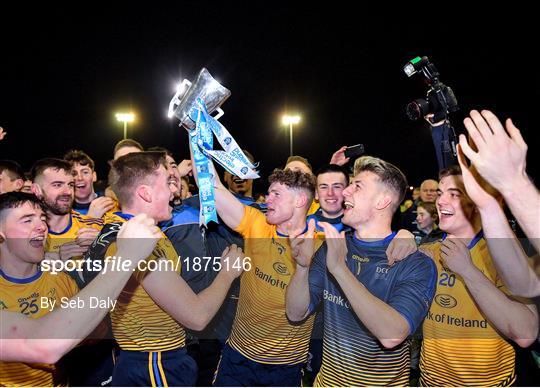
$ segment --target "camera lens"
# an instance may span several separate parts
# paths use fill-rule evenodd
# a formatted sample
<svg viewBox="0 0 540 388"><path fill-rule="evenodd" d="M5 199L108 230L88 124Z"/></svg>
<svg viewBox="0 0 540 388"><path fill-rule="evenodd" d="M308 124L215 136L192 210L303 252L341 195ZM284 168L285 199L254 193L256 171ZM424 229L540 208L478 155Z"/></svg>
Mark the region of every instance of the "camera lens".
<svg viewBox="0 0 540 388"><path fill-rule="evenodd" d="M406 113L409 119L413 121L419 120L429 113L429 102L421 98L407 104Z"/></svg>

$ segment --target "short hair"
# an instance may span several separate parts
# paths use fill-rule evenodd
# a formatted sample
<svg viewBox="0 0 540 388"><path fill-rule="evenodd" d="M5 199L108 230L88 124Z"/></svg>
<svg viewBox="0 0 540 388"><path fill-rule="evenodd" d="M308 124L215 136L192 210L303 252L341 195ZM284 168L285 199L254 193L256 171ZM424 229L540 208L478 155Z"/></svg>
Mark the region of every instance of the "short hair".
<svg viewBox="0 0 540 388"><path fill-rule="evenodd" d="M473 165L469 169L471 173L479 185L489 194L495 198L499 201L503 200L502 194L481 176ZM440 170L439 175L439 181L446 177L451 176L462 176L462 171L459 165L454 165L447 168ZM468 197L468 194L465 189L465 193Z"/></svg>
<svg viewBox="0 0 540 388"><path fill-rule="evenodd" d="M133 189L142 183L147 181L149 177L155 177L160 166L166 168L165 155L163 152L151 152L136 152L125 155L113 161L109 175L109 184L116 195L121 205L131 205L132 201L132 193Z"/></svg>
<svg viewBox="0 0 540 388"><path fill-rule="evenodd" d="M121 140L116 144L114 148L113 155L116 154L119 149L127 147L133 147L138 148L141 152L145 150L144 149L140 143L135 140L131 139L125 139Z"/></svg>
<svg viewBox="0 0 540 388"><path fill-rule="evenodd" d="M268 180L270 184L276 183L280 183L290 188L295 189L300 189L305 191L309 193L311 199L313 199L315 191L316 185L316 179L313 174L305 173L298 171L288 170L274 169Z"/></svg>
<svg viewBox="0 0 540 388"><path fill-rule="evenodd" d="M316 173L316 177L317 177L322 174L329 173L339 173L343 174L345 179L346 185L348 185L349 179L349 175L346 169L343 167L336 164L327 164L319 168L319 169Z"/></svg>
<svg viewBox="0 0 540 388"><path fill-rule="evenodd" d="M67 173L71 175L72 168L71 164L67 161L62 159L52 158L43 158L34 163L32 167L30 173L31 179L34 183L37 177L43 174L46 169L50 168L56 171L64 170Z"/></svg>
<svg viewBox="0 0 540 388"><path fill-rule="evenodd" d="M163 147L159 146L155 146L147 149L146 151L151 152L161 152L168 156L169 156L174 159L174 156L171 151Z"/></svg>
<svg viewBox="0 0 540 388"><path fill-rule="evenodd" d="M9 192L0 194L0 220L4 219L5 210L18 208L27 202L31 203L34 207L38 207L44 211L42 202L33 194L22 192Z"/></svg>
<svg viewBox="0 0 540 388"><path fill-rule="evenodd" d="M285 166L292 162L297 161L302 163L306 165L311 171L313 170L311 165L307 159L301 156L297 155L293 155L289 157L288 158L285 165Z"/></svg>
<svg viewBox="0 0 540 388"><path fill-rule="evenodd" d="M462 172L460 166L456 165L454 165L440 170L439 175L439 181L443 178L449 176L461 176Z"/></svg>
<svg viewBox="0 0 540 388"><path fill-rule="evenodd" d="M16 162L11 160L0 160L0 174L5 171L7 176L9 176L11 180L15 180L20 179L24 180L24 171L20 165Z"/></svg>
<svg viewBox="0 0 540 388"><path fill-rule="evenodd" d="M64 155L63 159L69 162L72 166L76 163L83 166L89 166L93 171L95 168L95 164L93 160L84 152L81 150L70 150Z"/></svg>
<svg viewBox="0 0 540 388"><path fill-rule="evenodd" d="M392 214L397 209L405 197L407 188L408 187L405 175L394 165L381 159L369 156L362 156L355 161L354 168L354 174L355 176L364 171L368 171L373 173L378 176L379 179L382 184L393 192L394 192L397 197L397 201L392 206Z"/></svg>
<svg viewBox="0 0 540 388"><path fill-rule="evenodd" d="M436 216L436 222L438 222L438 212L435 203L431 202L418 201L417 208L420 207L424 208L430 215L431 216Z"/></svg>

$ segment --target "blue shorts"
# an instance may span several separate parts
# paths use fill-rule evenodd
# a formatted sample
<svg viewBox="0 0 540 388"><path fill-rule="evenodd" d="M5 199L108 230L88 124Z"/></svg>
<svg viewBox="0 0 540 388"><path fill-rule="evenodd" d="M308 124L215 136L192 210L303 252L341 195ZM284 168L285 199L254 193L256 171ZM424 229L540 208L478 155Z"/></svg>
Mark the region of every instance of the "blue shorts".
<svg viewBox="0 0 540 388"><path fill-rule="evenodd" d="M118 359L114 369L112 380L112 386L149 386L153 387L176 386L194 386L197 378L197 366L195 362L187 353L185 348L160 352L150 352L128 351L120 350Z"/></svg>
<svg viewBox="0 0 540 388"><path fill-rule="evenodd" d="M286 364L265 364L253 361L244 356L226 344L223 349L222 355L217 369L213 384L215 386L301 386L301 374L302 363L292 365Z"/></svg>

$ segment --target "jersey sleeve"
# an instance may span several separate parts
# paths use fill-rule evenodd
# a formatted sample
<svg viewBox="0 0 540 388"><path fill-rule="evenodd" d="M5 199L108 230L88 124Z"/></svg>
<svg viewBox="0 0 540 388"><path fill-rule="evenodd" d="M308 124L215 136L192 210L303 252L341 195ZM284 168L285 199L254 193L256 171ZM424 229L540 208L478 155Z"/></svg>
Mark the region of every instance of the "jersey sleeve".
<svg viewBox="0 0 540 388"><path fill-rule="evenodd" d="M407 321L409 325L409 334L413 334L424 319L428 311L436 290L437 270L433 260L421 253L417 252L398 264L402 266L399 278L388 300L388 304L402 315Z"/></svg>
<svg viewBox="0 0 540 388"><path fill-rule="evenodd" d="M309 273L309 283L310 301L308 310L310 315L316 310L322 299L323 292L326 274L326 260L327 246L324 242L315 254Z"/></svg>
<svg viewBox="0 0 540 388"><path fill-rule="evenodd" d="M239 225L235 229L235 231L241 234L244 238L257 237L267 237L261 234L268 228L265 215L259 210L253 207L249 206L244 206L244 214L242 219Z"/></svg>

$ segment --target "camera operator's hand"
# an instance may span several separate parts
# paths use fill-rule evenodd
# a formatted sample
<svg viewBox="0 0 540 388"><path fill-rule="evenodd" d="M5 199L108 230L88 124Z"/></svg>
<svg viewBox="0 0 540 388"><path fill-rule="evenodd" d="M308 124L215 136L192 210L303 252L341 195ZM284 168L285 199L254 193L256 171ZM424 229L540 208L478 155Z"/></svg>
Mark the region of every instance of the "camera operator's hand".
<svg viewBox="0 0 540 388"><path fill-rule="evenodd" d="M519 186L522 182L528 180L526 173L526 160L527 146L520 133L519 129L515 127L511 119L507 119L506 124L507 134L500 121L492 112L485 110L480 113L474 109L463 122L478 151L476 152L472 149L464 135L460 135L460 146L463 152L472 162L482 177L495 188L502 192Z"/></svg>
<svg viewBox="0 0 540 388"><path fill-rule="evenodd" d="M435 115L431 113L424 116L424 119L428 122L431 127L436 127L442 125L447 121L444 119L440 121L435 123L432 121L434 116Z"/></svg>
<svg viewBox="0 0 540 388"><path fill-rule="evenodd" d="M341 166L342 166L349 162L350 158L346 157L345 156L345 152L348 146L344 146L339 149L333 154L331 159L330 164L335 164Z"/></svg>

